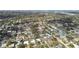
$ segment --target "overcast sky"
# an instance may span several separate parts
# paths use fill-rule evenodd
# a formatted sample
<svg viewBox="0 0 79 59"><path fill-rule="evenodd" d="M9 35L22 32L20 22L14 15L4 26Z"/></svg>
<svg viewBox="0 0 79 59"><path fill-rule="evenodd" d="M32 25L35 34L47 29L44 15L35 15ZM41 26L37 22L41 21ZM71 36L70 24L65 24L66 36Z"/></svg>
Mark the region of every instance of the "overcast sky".
<svg viewBox="0 0 79 59"><path fill-rule="evenodd" d="M0 0L0 10L77 10L75 9L79 10L79 0Z"/></svg>

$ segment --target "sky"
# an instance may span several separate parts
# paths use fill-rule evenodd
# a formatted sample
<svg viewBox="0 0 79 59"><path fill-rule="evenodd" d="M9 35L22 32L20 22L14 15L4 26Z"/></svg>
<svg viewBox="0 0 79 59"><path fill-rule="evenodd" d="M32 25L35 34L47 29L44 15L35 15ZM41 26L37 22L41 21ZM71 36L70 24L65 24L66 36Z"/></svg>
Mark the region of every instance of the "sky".
<svg viewBox="0 0 79 59"><path fill-rule="evenodd" d="M79 10L79 0L0 0L0 10Z"/></svg>

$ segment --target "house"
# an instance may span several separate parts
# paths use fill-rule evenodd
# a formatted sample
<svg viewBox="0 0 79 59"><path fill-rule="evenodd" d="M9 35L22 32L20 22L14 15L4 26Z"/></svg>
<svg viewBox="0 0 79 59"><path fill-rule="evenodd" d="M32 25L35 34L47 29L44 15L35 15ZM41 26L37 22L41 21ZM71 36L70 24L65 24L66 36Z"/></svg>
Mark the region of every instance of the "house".
<svg viewBox="0 0 79 59"><path fill-rule="evenodd" d="M79 34L79 29L75 29L74 32L77 34Z"/></svg>

